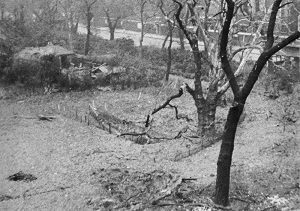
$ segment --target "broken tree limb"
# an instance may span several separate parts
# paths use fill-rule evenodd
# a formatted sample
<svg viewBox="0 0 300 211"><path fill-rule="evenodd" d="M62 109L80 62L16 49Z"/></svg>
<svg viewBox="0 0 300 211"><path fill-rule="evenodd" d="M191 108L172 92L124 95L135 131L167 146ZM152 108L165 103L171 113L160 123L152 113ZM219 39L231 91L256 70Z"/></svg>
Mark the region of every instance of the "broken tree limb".
<svg viewBox="0 0 300 211"><path fill-rule="evenodd" d="M196 154L202 150L210 146L211 146L217 142L222 139L221 135L220 137L213 139L209 139L205 138L206 139L200 142L202 143L199 143L194 146L190 148L186 151L177 153L172 160L176 162L188 157ZM201 137L203 138L205 137Z"/></svg>
<svg viewBox="0 0 300 211"><path fill-rule="evenodd" d="M189 122L194 120L190 118L186 115L179 115L178 109L177 106L175 106L171 104L167 105L172 108L174 108L176 117L176 119L180 120L178 119L184 119Z"/></svg>
<svg viewBox="0 0 300 211"><path fill-rule="evenodd" d="M145 128L135 124L135 123L128 121L119 119L119 118L113 115L108 113L105 111L99 111L95 106L89 105L89 112L90 114L97 123L97 127L106 131L110 133L110 134L114 134L120 137L122 136L123 137L136 143L143 144L149 143L148 139L149 141L150 136L148 133L150 129L151 128ZM162 135L153 131L151 131L151 136L162 136Z"/></svg>
<svg viewBox="0 0 300 211"><path fill-rule="evenodd" d="M151 119L151 115L147 116L148 127L142 127L130 121L122 120L115 116L104 111L99 111L94 104L89 106L89 113L98 124L95 126L119 137L123 137L136 143L143 144L157 143L163 140L172 140L182 138L183 136L190 128L187 126L181 129L176 135L171 137L167 137L163 134L151 130L151 125L150 127ZM169 103L171 100L179 97L183 94L183 88L180 88L179 93L170 97L166 102L152 112L153 114L164 108L168 106L175 109L177 119L185 119L188 121L192 121L186 116L181 117L178 115L178 111L177 107L170 104Z"/></svg>
<svg viewBox="0 0 300 211"><path fill-rule="evenodd" d="M51 121L57 118L54 116L49 116L38 114L40 115L34 116L26 116L18 115L14 115L14 118L19 118L30 119L34 119L38 118L38 120L44 121L42 120Z"/></svg>
<svg viewBox="0 0 300 211"><path fill-rule="evenodd" d="M148 115L147 116L146 123L145 121L145 126L146 128L150 126L150 124L151 116L158 112L159 111L167 107L168 106L173 107L175 106L170 105L170 102L174 99L178 98L182 96L184 92L184 88L186 87L186 83L185 85L181 86L179 89L178 93L169 97L165 102L156 108ZM178 110L175 111L177 111L176 114L177 116L175 117L178 117Z"/></svg>

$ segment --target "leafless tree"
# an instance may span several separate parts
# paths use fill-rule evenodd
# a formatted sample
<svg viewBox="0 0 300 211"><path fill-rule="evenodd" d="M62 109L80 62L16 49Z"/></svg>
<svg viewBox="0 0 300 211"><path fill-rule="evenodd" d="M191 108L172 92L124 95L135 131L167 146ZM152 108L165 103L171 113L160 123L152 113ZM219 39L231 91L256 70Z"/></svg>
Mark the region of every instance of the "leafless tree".
<svg viewBox="0 0 300 211"><path fill-rule="evenodd" d="M93 7L97 1L98 0L83 0L83 6L84 14L86 19L87 25L87 33L85 47L85 55L88 55L90 47L90 37L92 33L91 32L91 23L94 16L93 13Z"/></svg>
<svg viewBox="0 0 300 211"><path fill-rule="evenodd" d="M169 38L169 44L167 48L168 54L167 67L165 79L167 81L169 80L169 76L171 71L172 59L172 51L173 35L174 29L176 25L174 13L174 8L172 8L172 5L165 5L165 1L161 0L158 3L158 7L165 18L166 22L168 26L168 34L165 41ZM168 8L168 10L165 9Z"/></svg>
<svg viewBox="0 0 300 211"><path fill-rule="evenodd" d="M222 143L218 160L215 203L225 206L229 204L230 165L231 167L232 156L234 145L235 134L239 120L244 108L245 103L258 78L258 77L266 63L274 54L300 37L300 32L296 31L286 38L278 43L274 44L274 31L277 14L282 5L281 6L282 0L275 0L272 6L267 29L267 40L264 46L264 48L258 59L255 63L243 86L239 87L231 65L228 58L228 42L231 25L234 17L235 5L234 1L230 0L226 0L227 6L226 15L221 33L220 48L219 52L221 60L222 68L229 80L229 83L234 95L234 101L228 113L226 122L222 138Z"/></svg>
<svg viewBox="0 0 300 211"><path fill-rule="evenodd" d="M123 19L133 14L133 7L131 2L129 1L114 0L111 0L107 1L103 1L102 4L102 8L104 12L107 22L110 33L110 40L114 40L114 36L115 30L119 22Z"/></svg>
<svg viewBox="0 0 300 211"><path fill-rule="evenodd" d="M60 0L60 6L62 10L62 13L64 17L66 22L66 26L68 31L68 35L69 45L70 49L73 49L73 37L77 32L80 16L80 1L78 0Z"/></svg>

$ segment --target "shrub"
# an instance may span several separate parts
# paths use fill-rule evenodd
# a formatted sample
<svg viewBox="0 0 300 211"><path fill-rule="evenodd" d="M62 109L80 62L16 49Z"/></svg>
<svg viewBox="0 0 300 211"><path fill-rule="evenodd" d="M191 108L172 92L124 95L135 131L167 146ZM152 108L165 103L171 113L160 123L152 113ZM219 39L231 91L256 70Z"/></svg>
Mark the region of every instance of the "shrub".
<svg viewBox="0 0 300 211"><path fill-rule="evenodd" d="M272 93L276 93L274 94L279 95L279 91L284 91L290 94L293 92L294 85L300 80L300 74L299 72L293 63L286 58L284 62L280 64L279 62L278 64L271 62L269 62L268 70L267 75L265 81L265 85L266 91L270 91Z"/></svg>
<svg viewBox="0 0 300 211"><path fill-rule="evenodd" d="M167 53L166 49L163 49L163 50L159 48L151 46L146 46L144 47L143 48L143 53L144 59L145 59L151 62L152 64L159 65L161 66L166 64L167 60Z"/></svg>
<svg viewBox="0 0 300 211"><path fill-rule="evenodd" d="M129 87L133 86L135 88L151 85L157 81L162 79L164 75L164 71L160 68L157 66L153 66L153 64L147 60L143 59L141 59L138 57L132 56L128 54L125 54L122 58L120 65L125 68L125 71L120 74L119 75L119 76L113 79L117 81L112 82L116 85L117 84L118 84Z"/></svg>
<svg viewBox="0 0 300 211"><path fill-rule="evenodd" d="M119 38L115 40L117 46L116 47L120 50L122 54L125 53L127 53L131 55L136 55L137 53L137 49L134 45L134 40L125 38Z"/></svg>

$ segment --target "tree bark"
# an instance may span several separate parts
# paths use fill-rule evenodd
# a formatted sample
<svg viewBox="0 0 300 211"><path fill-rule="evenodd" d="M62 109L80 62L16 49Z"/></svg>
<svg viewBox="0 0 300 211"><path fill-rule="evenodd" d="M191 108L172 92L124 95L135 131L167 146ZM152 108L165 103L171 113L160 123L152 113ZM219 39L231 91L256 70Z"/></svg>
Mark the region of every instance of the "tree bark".
<svg viewBox="0 0 300 211"><path fill-rule="evenodd" d="M169 76L171 71L172 59L172 51L173 35L173 27L172 23L169 22L168 24L169 26L169 36L170 38L168 48L168 58L167 65L166 76L165 80L167 81L169 80Z"/></svg>
<svg viewBox="0 0 300 211"><path fill-rule="evenodd" d="M300 32L298 31L294 33L279 43L274 46L274 30L277 13L280 7L282 0L275 0L272 6L272 10L268 24L267 36L267 40L263 51L256 62L247 78L246 82L242 88L239 87L230 64L227 57L227 48L229 31L232 19L234 15L234 2L231 0L226 0L227 6L226 16L221 34L220 53L222 68L228 79L234 95L234 102L229 111L226 122L222 139L222 143L217 164L217 173L216 188L215 203L225 206L229 205L229 194L230 174L230 170L234 146L234 142L237 126L245 104L246 100L258 79L260 73L268 60L281 49L300 37Z"/></svg>
<svg viewBox="0 0 300 211"><path fill-rule="evenodd" d="M114 38L115 29L111 28L109 28L110 34L110 40L114 40L115 36Z"/></svg>
<svg viewBox="0 0 300 211"><path fill-rule="evenodd" d="M217 170L216 189L215 203L225 206L229 205L229 194L230 174L230 170L232 158L234 147L234 141L237 128L239 120L244 108L244 104L238 104L231 107L228 114L222 139L222 143L220 153L218 159L217 166L218 166Z"/></svg>
<svg viewBox="0 0 300 211"><path fill-rule="evenodd" d="M169 33L168 33L165 38L162 45L161 49L163 50L165 47L166 43L169 38L170 34L169 36Z"/></svg>
<svg viewBox="0 0 300 211"><path fill-rule="evenodd" d="M91 28L92 13L91 12L89 7L86 14L87 22L87 33L85 47L85 55L88 55L90 46L90 42Z"/></svg>
<svg viewBox="0 0 300 211"><path fill-rule="evenodd" d="M214 90L211 85L210 89L211 89L206 98L204 97L203 92L201 78L202 80L202 58L203 56L199 49L198 42L197 33L198 35L198 29L194 32L188 31L184 25L180 17L181 12L183 8L183 4L176 0L172 0L177 3L179 7L175 15L177 21L180 28L187 39L192 49L194 60L196 66L194 83L195 85L195 90L188 89L189 93L193 96L197 110L198 120L198 130L197 132L199 136L211 136L215 129L215 124L214 124L217 102L218 97L217 90L217 81L213 83ZM187 18L189 13L187 10L186 16ZM197 28L194 21L193 26Z"/></svg>
<svg viewBox="0 0 300 211"><path fill-rule="evenodd" d="M144 33L144 24L145 23L141 22L141 35L139 43L140 51L140 58L143 58L143 47Z"/></svg>
<svg viewBox="0 0 300 211"><path fill-rule="evenodd" d="M118 16L114 21L114 23L110 16L109 9L107 8L103 11L105 12L108 24L108 26L110 34L110 40L114 40L115 36L114 37L116 27L117 27L118 22L121 18L121 16Z"/></svg>
<svg viewBox="0 0 300 211"><path fill-rule="evenodd" d="M180 50L183 51L185 50L184 35L184 34L180 28L178 31L180 46Z"/></svg>
<svg viewBox="0 0 300 211"><path fill-rule="evenodd" d="M147 2L146 0L142 0L141 2L140 9L140 13L141 29L141 35L139 44L140 50L140 58L143 58L143 48L144 32L144 14L145 6Z"/></svg>

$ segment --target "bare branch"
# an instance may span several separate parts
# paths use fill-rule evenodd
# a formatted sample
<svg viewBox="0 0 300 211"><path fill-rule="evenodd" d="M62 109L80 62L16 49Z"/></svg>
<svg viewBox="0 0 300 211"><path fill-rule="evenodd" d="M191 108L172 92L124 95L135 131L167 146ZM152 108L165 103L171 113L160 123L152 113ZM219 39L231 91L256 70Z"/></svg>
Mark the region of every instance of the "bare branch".
<svg viewBox="0 0 300 211"><path fill-rule="evenodd" d="M154 115L156 113L162 109L169 105L169 104L173 99L178 98L183 95L183 89L181 86L177 94L171 96L161 105L157 108L152 111L151 114L148 115L146 120L145 125L146 128L149 127L150 124L149 120L150 122L150 116Z"/></svg>
<svg viewBox="0 0 300 211"><path fill-rule="evenodd" d="M274 29L276 22L277 14L279 9L280 3L281 5L282 0L275 0L275 1L272 7L271 14L269 20L269 22L267 32L267 40L265 46L265 50L269 49L273 46L274 40Z"/></svg>
<svg viewBox="0 0 300 211"><path fill-rule="evenodd" d="M262 52L263 52L263 48L261 46L257 45L252 45L254 46L247 46L239 48L234 51L229 59L230 60L232 60L236 54L242 51L249 49L257 49L261 51Z"/></svg>
<svg viewBox="0 0 300 211"><path fill-rule="evenodd" d="M230 64L228 59L227 52L228 37L231 23L232 17L233 19L234 5L235 5L233 1L231 0L226 0L227 4L227 9L226 16L222 32L221 33L220 53L222 68L224 71L228 79L233 92L235 96L237 96L239 91L239 88Z"/></svg>
<svg viewBox="0 0 300 211"><path fill-rule="evenodd" d="M284 3L284 4L279 7L279 9L280 9L290 4L293 4L292 0L291 2Z"/></svg>
<svg viewBox="0 0 300 211"><path fill-rule="evenodd" d="M267 50L266 50L261 54L249 75L248 79L245 84L242 90L242 95L243 97L247 97L250 93L262 69L265 64L271 57L273 55L283 48L291 43L300 37L300 32L298 31L297 31L291 35L287 38L282 41L276 45Z"/></svg>
<svg viewBox="0 0 300 211"><path fill-rule="evenodd" d="M184 26L182 21L180 17L180 15L182 11L183 7L182 3L178 2L180 1L174 0L172 1L175 2L178 6L177 12L175 14L176 19L180 28L184 33L190 44L192 44L191 35L187 30L185 26Z"/></svg>

